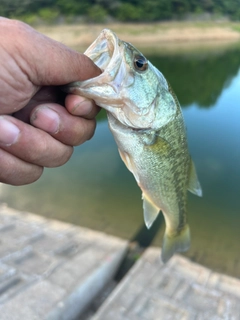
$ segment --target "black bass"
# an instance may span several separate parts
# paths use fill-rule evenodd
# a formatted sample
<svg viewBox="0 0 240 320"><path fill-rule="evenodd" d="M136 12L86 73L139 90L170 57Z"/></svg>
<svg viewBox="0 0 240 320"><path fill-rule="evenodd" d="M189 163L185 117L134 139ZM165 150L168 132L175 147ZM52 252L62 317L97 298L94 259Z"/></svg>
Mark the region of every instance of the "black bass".
<svg viewBox="0 0 240 320"><path fill-rule="evenodd" d="M118 146L119 152L122 159L135 178L142 192L144 219L146 225L149 229L161 210L165 218L166 228L162 248L162 262L168 261L175 252L182 252L188 250L190 243L190 233L186 215L187 209L187 190L199 196L203 195L198 180L194 165L189 154L183 117L179 103L170 86L160 71L153 66L134 46L121 40L110 30L104 29L99 36L85 52L103 72L98 77L68 85L64 90L95 100L96 104L107 110L109 126Z"/></svg>

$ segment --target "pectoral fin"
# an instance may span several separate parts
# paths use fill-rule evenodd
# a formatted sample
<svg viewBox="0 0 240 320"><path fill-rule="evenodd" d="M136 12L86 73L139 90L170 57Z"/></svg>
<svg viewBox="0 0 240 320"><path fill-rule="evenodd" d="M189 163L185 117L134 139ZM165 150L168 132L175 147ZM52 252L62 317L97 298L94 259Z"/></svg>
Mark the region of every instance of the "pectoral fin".
<svg viewBox="0 0 240 320"><path fill-rule="evenodd" d="M131 158L127 153L122 151L119 148L118 151L119 149L119 153L121 157L121 158L130 172L134 175L135 179L139 185L139 178L137 170L134 163Z"/></svg>
<svg viewBox="0 0 240 320"><path fill-rule="evenodd" d="M144 194L144 192L142 195L143 203L144 221L147 228L149 229L157 217L159 213L160 210L151 202L150 202Z"/></svg>
<svg viewBox="0 0 240 320"><path fill-rule="evenodd" d="M196 195L201 197L202 195L202 191L200 183L199 183L195 167L193 162L191 159L189 174L189 179L188 190L192 193Z"/></svg>
<svg viewBox="0 0 240 320"><path fill-rule="evenodd" d="M143 193L142 196L143 201L143 205L144 221L147 228L149 229L157 217L160 210L160 209L153 204ZM119 152L122 159L128 169L134 176L138 184L140 185L140 182L137 170L133 160L132 159L127 153L119 149Z"/></svg>

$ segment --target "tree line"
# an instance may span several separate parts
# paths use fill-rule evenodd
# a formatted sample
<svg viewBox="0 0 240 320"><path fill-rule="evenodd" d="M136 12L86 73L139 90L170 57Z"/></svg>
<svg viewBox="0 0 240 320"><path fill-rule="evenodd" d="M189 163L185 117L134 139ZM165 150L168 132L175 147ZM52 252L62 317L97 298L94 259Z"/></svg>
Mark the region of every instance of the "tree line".
<svg viewBox="0 0 240 320"><path fill-rule="evenodd" d="M79 21L86 22L128 21L137 22L150 22L186 18L187 15L201 15L208 14L215 17L226 17L232 20L240 20L240 0L10 0L0 0L0 15L12 18L22 18L31 22L31 20L41 19L45 22L56 22L64 19L65 22L75 22Z"/></svg>

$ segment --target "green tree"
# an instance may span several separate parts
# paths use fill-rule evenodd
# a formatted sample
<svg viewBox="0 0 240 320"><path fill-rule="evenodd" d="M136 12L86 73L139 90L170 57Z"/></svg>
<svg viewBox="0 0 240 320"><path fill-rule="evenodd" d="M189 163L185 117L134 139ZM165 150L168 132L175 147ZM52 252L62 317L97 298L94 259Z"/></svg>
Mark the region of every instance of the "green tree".
<svg viewBox="0 0 240 320"><path fill-rule="evenodd" d="M174 14L181 15L190 11L190 7L189 2L188 0L173 0L171 1L172 7L172 11Z"/></svg>
<svg viewBox="0 0 240 320"><path fill-rule="evenodd" d="M142 18L143 20L152 21L163 20L170 19L172 15L171 6L171 1L167 0L149 0L147 1L143 1L141 5L142 10L144 14L143 14Z"/></svg>
<svg viewBox="0 0 240 320"><path fill-rule="evenodd" d="M239 18L240 2L240 0L222 0L222 4L224 12L234 19L235 20L239 20L240 16Z"/></svg>
<svg viewBox="0 0 240 320"><path fill-rule="evenodd" d="M129 3L122 3L119 8L116 17L121 21L139 21L142 19L143 15L142 9L139 7L135 7L133 4Z"/></svg>
<svg viewBox="0 0 240 320"><path fill-rule="evenodd" d="M31 14L38 16L44 14L41 10L46 9L65 16L83 16L87 17L93 21L99 22L103 22L107 16L111 16L121 21L159 21L184 16L185 14L190 12L195 13L207 12L225 15L234 20L240 20L240 0L0 0L0 15L8 17L19 17L26 16L30 18Z"/></svg>
<svg viewBox="0 0 240 320"><path fill-rule="evenodd" d="M86 15L93 4L93 1L85 0L61 0L56 0L56 5L59 9L62 14L65 15Z"/></svg>
<svg viewBox="0 0 240 320"><path fill-rule="evenodd" d="M1 0L0 3L0 15L9 17L13 15L20 14L27 10L27 9L31 3L31 0L17 0L11 1L5 0Z"/></svg>
<svg viewBox="0 0 240 320"><path fill-rule="evenodd" d="M48 8L43 8L38 11L38 15L40 18L41 19L47 23L54 23L56 19L59 15L59 11L55 9L55 10Z"/></svg>
<svg viewBox="0 0 240 320"><path fill-rule="evenodd" d="M100 23L106 22L105 21L107 17L107 11L100 5L97 4L92 6L88 9L88 17L91 22L95 22Z"/></svg>
<svg viewBox="0 0 240 320"><path fill-rule="evenodd" d="M203 9L203 11L212 12L214 7L214 0L201 0L199 1L201 5L201 6Z"/></svg>

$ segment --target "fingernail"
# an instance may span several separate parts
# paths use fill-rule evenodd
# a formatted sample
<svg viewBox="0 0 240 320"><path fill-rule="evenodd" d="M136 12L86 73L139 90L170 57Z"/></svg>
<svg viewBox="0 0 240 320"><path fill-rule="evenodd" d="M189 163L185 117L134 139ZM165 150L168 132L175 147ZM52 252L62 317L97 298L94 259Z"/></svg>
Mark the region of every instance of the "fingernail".
<svg viewBox="0 0 240 320"><path fill-rule="evenodd" d="M5 117L1 116L0 119L0 144L7 146L9 146L13 144L17 141L20 131L18 127L14 124L6 119Z"/></svg>
<svg viewBox="0 0 240 320"><path fill-rule="evenodd" d="M33 114L32 115L30 120L33 125L40 129L52 134L56 134L59 130L60 124L60 119L58 113L49 108L45 106L44 106L37 108Z"/></svg>

